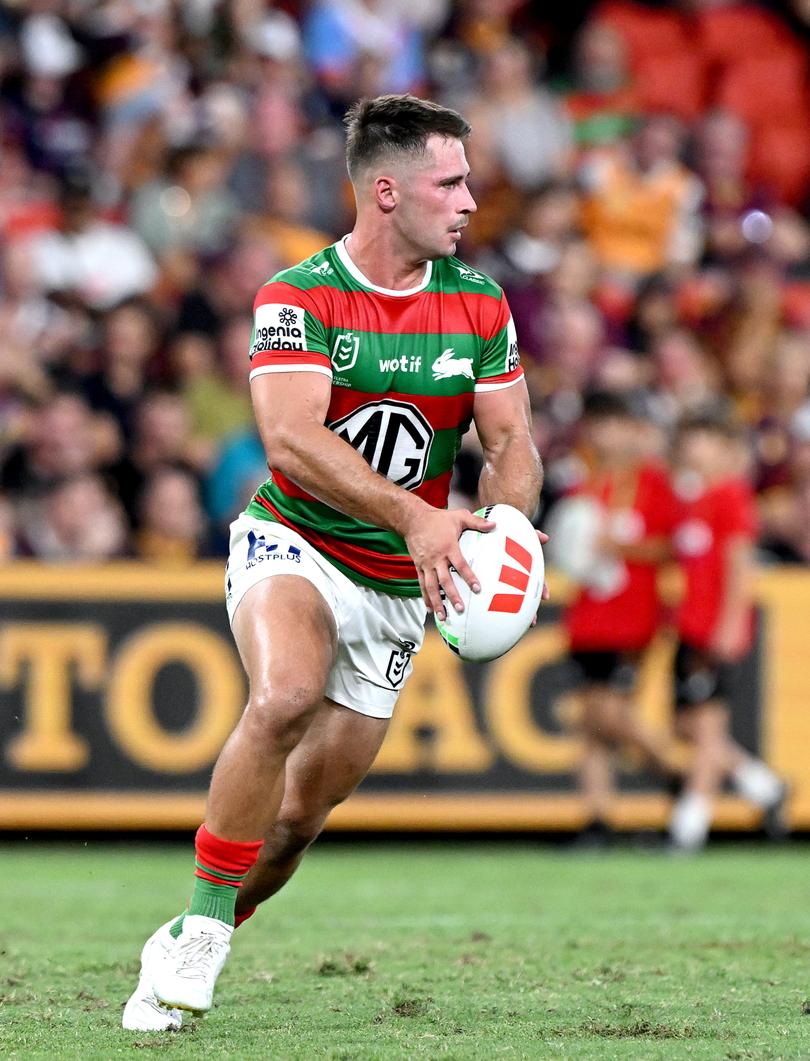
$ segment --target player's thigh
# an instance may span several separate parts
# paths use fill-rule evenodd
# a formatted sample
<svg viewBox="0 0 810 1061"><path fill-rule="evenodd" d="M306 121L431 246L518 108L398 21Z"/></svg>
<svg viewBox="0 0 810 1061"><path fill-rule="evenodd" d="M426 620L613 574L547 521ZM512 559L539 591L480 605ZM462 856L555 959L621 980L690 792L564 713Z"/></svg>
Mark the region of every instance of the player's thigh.
<svg viewBox="0 0 810 1061"><path fill-rule="evenodd" d="M331 809L350 795L367 774L377 755L388 727L389 720L358 713L327 699L314 716L303 738L287 759L284 792L278 820L319 827Z"/></svg>
<svg viewBox="0 0 810 1061"><path fill-rule="evenodd" d="M319 703L336 656L336 625L332 611L319 589L305 577L291 574L276 574L255 583L245 592L233 617L232 632L249 681L251 700L283 695L293 705L313 707Z"/></svg>

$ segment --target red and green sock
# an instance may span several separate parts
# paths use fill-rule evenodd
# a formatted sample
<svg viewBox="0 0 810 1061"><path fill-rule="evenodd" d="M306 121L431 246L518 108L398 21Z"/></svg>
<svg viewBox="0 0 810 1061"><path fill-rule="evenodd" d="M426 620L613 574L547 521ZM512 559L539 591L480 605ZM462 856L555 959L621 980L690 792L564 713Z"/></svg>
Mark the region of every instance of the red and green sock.
<svg viewBox="0 0 810 1061"><path fill-rule="evenodd" d="M229 925L235 924L235 907L238 889L250 869L256 861L263 841L232 841L213 836L203 823L198 830L195 841L196 853L195 885L187 913L215 918ZM183 914L170 929L171 933L176 939L182 930Z"/></svg>

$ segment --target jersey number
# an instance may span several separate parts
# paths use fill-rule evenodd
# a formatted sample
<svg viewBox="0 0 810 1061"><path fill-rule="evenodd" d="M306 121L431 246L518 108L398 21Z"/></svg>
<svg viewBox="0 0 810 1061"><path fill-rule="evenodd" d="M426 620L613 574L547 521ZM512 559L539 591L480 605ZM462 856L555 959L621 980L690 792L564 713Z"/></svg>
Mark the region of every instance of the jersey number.
<svg viewBox="0 0 810 1061"><path fill-rule="evenodd" d="M420 411L411 404L390 400L367 403L328 426L360 453L374 470L405 489L412 489L420 485L424 479L431 445L434 435L431 427Z"/></svg>

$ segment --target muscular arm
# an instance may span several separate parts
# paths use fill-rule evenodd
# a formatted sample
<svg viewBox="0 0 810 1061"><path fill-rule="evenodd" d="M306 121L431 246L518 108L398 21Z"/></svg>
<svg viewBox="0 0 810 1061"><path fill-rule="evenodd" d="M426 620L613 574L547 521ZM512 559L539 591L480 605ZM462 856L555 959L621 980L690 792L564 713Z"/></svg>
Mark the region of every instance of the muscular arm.
<svg viewBox="0 0 810 1061"><path fill-rule="evenodd" d="M429 508L424 502L372 470L363 457L345 441L325 426L331 388L327 376L314 373L274 373L256 377L251 384L252 398L259 430L270 465L326 504L360 520L404 535L405 531L421 510Z"/></svg>
<svg viewBox="0 0 810 1061"><path fill-rule="evenodd" d="M440 585L458 611L464 609L449 570L451 564L475 590L478 583L458 547L459 534L468 527L486 531L493 525L465 510L448 511L437 509L375 472L355 449L325 426L332 385L325 375L311 372L281 372L256 376L250 386L259 431L271 466L324 503L350 516L402 535L415 565L427 608L445 616L439 590Z"/></svg>
<svg viewBox="0 0 810 1061"><path fill-rule="evenodd" d="M479 482L479 497L482 504L507 503L518 509L531 519L536 511L543 479L542 463L532 438L529 399L525 383L521 381L513 386L497 391L478 393L475 398L473 416L483 449L484 465Z"/></svg>

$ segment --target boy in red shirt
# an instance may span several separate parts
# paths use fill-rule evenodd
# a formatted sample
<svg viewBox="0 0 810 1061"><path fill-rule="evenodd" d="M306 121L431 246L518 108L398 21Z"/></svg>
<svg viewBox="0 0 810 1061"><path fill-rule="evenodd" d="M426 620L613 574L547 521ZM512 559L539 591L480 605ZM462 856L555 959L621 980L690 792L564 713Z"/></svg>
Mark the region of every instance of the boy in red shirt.
<svg viewBox="0 0 810 1061"><path fill-rule="evenodd" d="M644 725L632 710L638 663L657 630L661 611L656 586L658 565L670 554L669 536L674 516L674 501L665 467L644 455L644 432L649 423L628 397L612 392L594 393L586 400L583 427L590 465L587 477L560 508L587 513L589 506L600 527L589 558L575 557L577 529L564 530L562 524L550 537L559 544L558 562L582 584L564 618L570 639L570 657L578 672L582 688L584 745L580 768L580 785L590 819L579 840L598 847L610 838L609 814L615 795L615 757L618 747L631 745L660 776L673 778L664 739Z"/></svg>
<svg viewBox="0 0 810 1061"><path fill-rule="evenodd" d="M727 778L741 796L763 810L766 830L773 836L784 830L781 815L787 787L765 763L750 755L731 737L729 719L736 670L752 648L754 632L753 581L757 521L754 494L743 473L745 458L739 430L720 416L707 415L686 420L677 431L674 455L674 488L680 505L672 542L685 579L685 594L678 611L676 623L679 641L674 663L676 733L695 747L684 789L673 809L669 834L675 848L695 851L704 845L709 832L713 799Z"/></svg>

